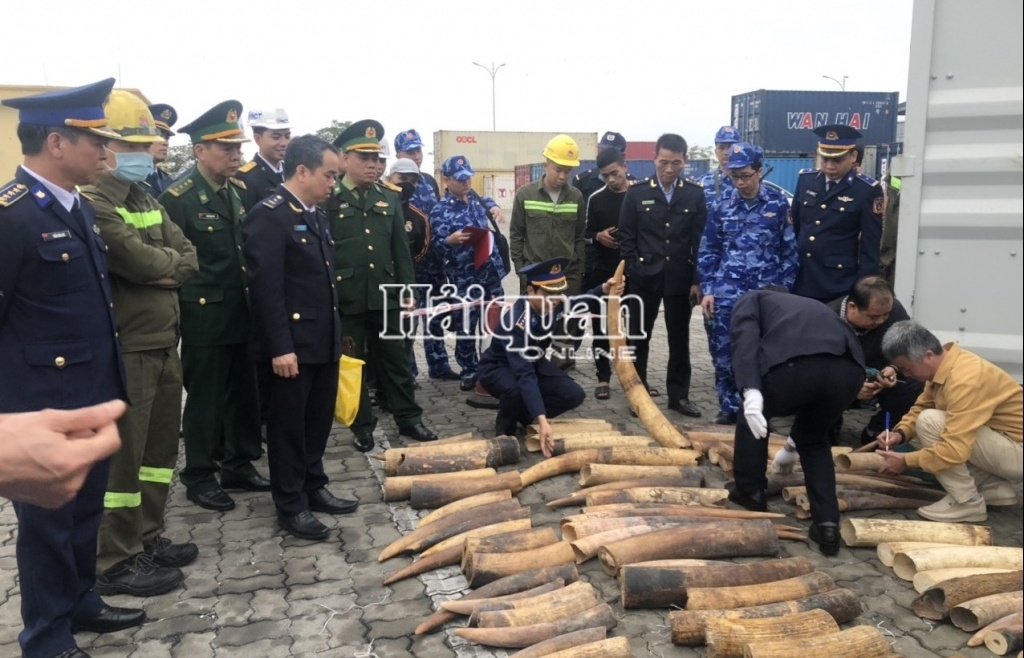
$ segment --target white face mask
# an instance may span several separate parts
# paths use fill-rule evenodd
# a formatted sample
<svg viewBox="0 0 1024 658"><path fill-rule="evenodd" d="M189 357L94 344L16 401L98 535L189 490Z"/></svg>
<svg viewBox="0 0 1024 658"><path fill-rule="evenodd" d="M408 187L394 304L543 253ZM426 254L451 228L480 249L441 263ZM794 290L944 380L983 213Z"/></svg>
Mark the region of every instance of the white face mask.
<svg viewBox="0 0 1024 658"><path fill-rule="evenodd" d="M153 157L149 152L115 152L116 167L111 170L112 175L124 181L137 183L145 180L155 169Z"/></svg>

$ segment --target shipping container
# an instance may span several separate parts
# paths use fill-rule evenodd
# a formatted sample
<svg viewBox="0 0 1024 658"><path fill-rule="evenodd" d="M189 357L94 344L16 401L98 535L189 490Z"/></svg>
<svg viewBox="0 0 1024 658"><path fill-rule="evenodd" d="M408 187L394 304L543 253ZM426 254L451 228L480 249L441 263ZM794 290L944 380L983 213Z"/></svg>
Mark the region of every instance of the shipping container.
<svg viewBox="0 0 1024 658"><path fill-rule="evenodd" d="M441 130L433 134L433 157L438 166L446 159L454 155L464 155L475 170L501 171L512 172L519 163L540 161L547 142L559 132L511 132ZM597 133L567 133L576 141L581 156L592 157L597 153Z"/></svg>
<svg viewBox="0 0 1024 658"><path fill-rule="evenodd" d="M774 183L787 191L792 195L795 191L797 180L800 170L814 167L814 159L797 157L777 157L769 156L764 158L762 168L764 180Z"/></svg>
<svg viewBox="0 0 1024 658"><path fill-rule="evenodd" d="M1020 382L1024 377L1024 279L1021 264L1024 241L1022 167L1024 68L1019 48L1024 36L1024 9L1020 2L962 2L915 0L912 21L903 153L892 160L892 174L901 178L895 281L896 294L911 315L943 343L954 342L1005 369Z"/></svg>
<svg viewBox="0 0 1024 658"><path fill-rule="evenodd" d="M732 97L731 122L741 133L745 141L761 146L766 152L796 154L812 158L819 140L812 130L823 125L834 124L850 125L865 135L861 143L870 144L888 143L896 141L898 94L894 92L797 91L758 90Z"/></svg>
<svg viewBox="0 0 1024 658"><path fill-rule="evenodd" d="M653 160L655 152L655 148L656 142L652 141L634 142L627 140L627 147L625 153L626 160Z"/></svg>

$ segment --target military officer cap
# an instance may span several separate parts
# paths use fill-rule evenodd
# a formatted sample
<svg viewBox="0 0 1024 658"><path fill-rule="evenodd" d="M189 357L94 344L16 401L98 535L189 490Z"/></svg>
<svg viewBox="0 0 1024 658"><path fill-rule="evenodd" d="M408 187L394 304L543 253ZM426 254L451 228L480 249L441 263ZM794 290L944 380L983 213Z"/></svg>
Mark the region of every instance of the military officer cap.
<svg viewBox="0 0 1024 658"><path fill-rule="evenodd" d="M169 138L175 133L170 129L177 122L177 114L175 109L168 104L155 104L148 106L157 128L165 138Z"/></svg>
<svg viewBox="0 0 1024 658"><path fill-rule="evenodd" d="M821 126L815 129L814 133L820 137L817 152L820 157L833 158L842 156L856 148L856 141L864 136L857 130L846 125L835 124Z"/></svg>
<svg viewBox="0 0 1024 658"><path fill-rule="evenodd" d="M370 118L353 123L347 128L333 141L333 145L346 153L352 151L377 153L381 151L380 141L384 134L384 127L378 122Z"/></svg>
<svg viewBox="0 0 1024 658"><path fill-rule="evenodd" d="M414 129L410 129L397 134L394 140L396 152L409 152L418 149L422 149L423 143L419 133Z"/></svg>
<svg viewBox="0 0 1024 658"><path fill-rule="evenodd" d="M106 128L108 121L104 112L103 106L113 87L115 78L108 78L91 84L73 88L50 91L30 96L3 100L2 105L19 110L19 123L34 125L77 128L107 138L118 138L117 134Z"/></svg>
<svg viewBox="0 0 1024 658"><path fill-rule="evenodd" d="M449 158L444 161L441 168L442 175L457 181L463 181L467 180L475 174L467 158L461 155L457 155Z"/></svg>
<svg viewBox="0 0 1024 658"><path fill-rule="evenodd" d="M740 133L734 126L722 126L716 133L714 140L714 144L731 143L738 143L742 141Z"/></svg>
<svg viewBox="0 0 1024 658"><path fill-rule="evenodd" d="M218 104L190 123L180 128L177 133L189 135L193 145L203 143L219 142L231 144L249 142L239 122L239 118L242 112L242 104L234 100L229 100Z"/></svg>
<svg viewBox="0 0 1024 658"><path fill-rule="evenodd" d="M760 147L744 142L739 142L732 145L729 150L728 159L725 167L728 169L742 169L748 166L759 167L763 158L763 151Z"/></svg>
<svg viewBox="0 0 1024 658"><path fill-rule="evenodd" d="M546 291L556 293L565 291L568 287L568 283L565 274L569 264L569 259L564 257L558 257L525 266L519 270L519 274L525 277L528 285L541 288Z"/></svg>
<svg viewBox="0 0 1024 658"><path fill-rule="evenodd" d="M608 131L602 136L598 144L598 149L611 148L615 148L624 153L626 149L627 143L624 137L619 133Z"/></svg>
<svg viewBox="0 0 1024 658"><path fill-rule="evenodd" d="M277 130L289 128L291 127L287 114L283 108L279 108L272 110L249 110L247 118L247 122L250 127Z"/></svg>

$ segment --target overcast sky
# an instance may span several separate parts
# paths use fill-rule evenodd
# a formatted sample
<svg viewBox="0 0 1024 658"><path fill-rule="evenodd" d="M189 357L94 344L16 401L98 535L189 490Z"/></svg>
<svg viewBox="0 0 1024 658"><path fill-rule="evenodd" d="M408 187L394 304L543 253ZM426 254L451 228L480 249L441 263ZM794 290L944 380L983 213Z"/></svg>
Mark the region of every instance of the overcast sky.
<svg viewBox="0 0 1024 658"><path fill-rule="evenodd" d="M497 126L499 130L560 132L615 130L634 141L653 140L663 132L679 132L692 144L708 145L717 127L728 122L731 95L759 89L839 90L838 84L821 76L847 77L847 91L898 91L902 100L906 89L912 3L908 0L868 0L840 5L813 0L702 2L663 0L569 2L526 0L503 2L300 0L278 1L173 0L161 3L114 0L88 5L66 0L34 0L29 18L13 20L0 41L0 84L76 85L115 75L123 86L139 88L152 101L175 105L182 125L221 100L237 98L247 109L285 107L295 126L293 135L316 130L333 120L379 119L389 137L411 126L422 132L429 151L434 130L488 130L491 126L491 77L471 62L506 64L497 74Z"/></svg>

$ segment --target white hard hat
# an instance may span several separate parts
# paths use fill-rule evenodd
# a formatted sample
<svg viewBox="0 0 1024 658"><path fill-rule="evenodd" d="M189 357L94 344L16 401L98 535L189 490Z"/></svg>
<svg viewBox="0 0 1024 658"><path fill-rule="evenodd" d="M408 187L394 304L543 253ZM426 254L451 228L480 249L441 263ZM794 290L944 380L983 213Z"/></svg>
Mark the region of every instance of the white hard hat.
<svg viewBox="0 0 1024 658"><path fill-rule="evenodd" d="M275 129L282 129L291 127L287 114L283 108L279 108L272 110L249 110L247 122L249 126L254 128Z"/></svg>

